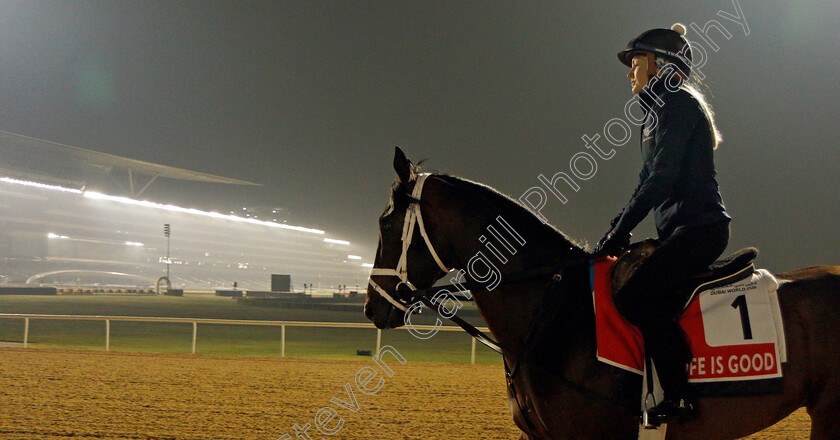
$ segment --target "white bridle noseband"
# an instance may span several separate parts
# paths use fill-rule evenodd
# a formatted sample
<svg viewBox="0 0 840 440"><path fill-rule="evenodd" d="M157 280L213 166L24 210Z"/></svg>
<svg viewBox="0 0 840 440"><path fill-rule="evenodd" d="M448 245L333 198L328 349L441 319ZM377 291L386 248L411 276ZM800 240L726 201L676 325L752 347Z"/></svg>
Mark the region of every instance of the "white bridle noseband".
<svg viewBox="0 0 840 440"><path fill-rule="evenodd" d="M429 174L425 173L418 175L411 195L412 199L407 209L402 232L402 253L395 269L377 268L372 269L368 284L395 307L407 313L409 304L394 297L398 292L399 286L403 284L413 291L418 290L408 279L407 256L413 236L415 224L419 226L420 233L423 238L430 253L440 269L447 273L451 270L442 263L429 238L425 229L420 207L420 201L424 183ZM393 295L388 293L373 280L372 276L396 276L401 280L395 287Z"/></svg>

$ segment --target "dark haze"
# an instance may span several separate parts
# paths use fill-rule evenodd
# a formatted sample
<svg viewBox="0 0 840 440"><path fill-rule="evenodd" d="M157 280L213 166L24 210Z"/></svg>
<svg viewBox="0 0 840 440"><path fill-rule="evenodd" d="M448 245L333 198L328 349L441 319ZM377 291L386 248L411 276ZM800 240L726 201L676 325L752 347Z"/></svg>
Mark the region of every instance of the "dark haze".
<svg viewBox="0 0 840 440"><path fill-rule="evenodd" d="M564 186L567 203L551 198L542 213L571 236L594 244L630 197L640 168L637 128L626 145L613 148L602 136L605 122L620 116L631 94L627 71L614 55L631 39L646 29L717 20L732 37L709 31L720 50L710 51L703 71L724 140L715 154L722 194L733 221L730 251L752 244L761 250L758 265L777 271L817 264L840 264L840 198L840 123L840 31L840 2L830 1L739 0L750 34L741 25L718 15L718 11L736 14L733 1L620 2L356 1L340 2L0 1L0 130L162 164L261 183L261 188L160 181L143 198L207 209L224 209L247 205L283 206L297 222L368 247L372 255L377 240L376 221L385 204L393 177L393 146L401 146L412 160L427 159L427 167L485 183L515 197L540 184L537 176L569 171L569 158L586 149L581 136L601 134L600 147L617 150L613 159L597 161L597 172L575 192ZM654 234L649 219L634 237ZM703 44L691 28L685 37Z"/></svg>

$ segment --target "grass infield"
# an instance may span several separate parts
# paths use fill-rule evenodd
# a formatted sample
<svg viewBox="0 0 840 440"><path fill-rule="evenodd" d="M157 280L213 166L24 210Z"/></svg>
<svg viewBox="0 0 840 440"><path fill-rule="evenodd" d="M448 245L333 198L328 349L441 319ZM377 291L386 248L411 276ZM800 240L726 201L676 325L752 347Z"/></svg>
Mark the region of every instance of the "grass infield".
<svg viewBox="0 0 840 440"><path fill-rule="evenodd" d="M15 296L0 296L0 313L165 317L322 322L367 322L360 304L358 312L302 309L286 309L279 307L261 307L239 304L234 299L211 296L122 296L100 295L74 296ZM356 350L375 350L377 330L286 326L285 356L291 358L315 358L368 360L370 356L356 356ZM197 324L196 354L279 357L281 353L281 327L268 326ZM167 323L110 321L110 350L126 352L186 353L191 351L192 323ZM470 337L464 332L439 332L431 339L419 340L404 330L382 331L381 345L393 345L411 362L470 363ZM30 319L28 346L41 348L105 350L105 321ZM0 318L0 343L22 343L24 335L24 320L20 318ZM500 356L478 344L476 350L476 364L501 364ZM411 321L420 324L433 324L435 319L427 314ZM477 325L484 324L471 319Z"/></svg>

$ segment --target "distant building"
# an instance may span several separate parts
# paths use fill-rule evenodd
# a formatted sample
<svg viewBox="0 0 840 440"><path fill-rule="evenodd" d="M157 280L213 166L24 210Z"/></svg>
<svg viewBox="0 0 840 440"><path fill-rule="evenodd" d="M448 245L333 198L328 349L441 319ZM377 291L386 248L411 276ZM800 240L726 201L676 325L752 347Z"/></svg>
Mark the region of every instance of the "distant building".
<svg viewBox="0 0 840 440"><path fill-rule="evenodd" d="M243 289L270 289L272 273L290 274L293 288L300 290L305 282L324 289L341 285L364 286L370 270L360 260L346 258L352 254L365 254L365 250L317 229L283 223L289 215L278 208L245 208L244 213L208 212L140 201L135 198L157 179L181 179L208 182L208 193L212 194L214 184L251 184L246 182L99 153L8 133L0 132L0 283L40 283L58 285L89 285L96 284L150 286L165 273L166 240L163 233L164 223L171 224L170 261L172 287L201 288L227 288L235 282ZM91 190L88 183L106 181L112 179L128 179L128 194L117 195Z"/></svg>

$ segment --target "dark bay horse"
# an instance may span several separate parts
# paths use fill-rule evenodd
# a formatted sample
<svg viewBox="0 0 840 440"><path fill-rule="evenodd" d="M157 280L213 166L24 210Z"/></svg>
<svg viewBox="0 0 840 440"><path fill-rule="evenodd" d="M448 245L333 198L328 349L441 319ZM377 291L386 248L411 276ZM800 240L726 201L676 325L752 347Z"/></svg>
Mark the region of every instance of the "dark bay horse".
<svg viewBox="0 0 840 440"><path fill-rule="evenodd" d="M387 211L379 218L380 239L366 300L365 315L380 329L404 326L404 308L413 289L429 288L450 269L472 267L470 274L479 279L470 286L477 307L503 350L505 363L511 366L521 352L519 372L512 381L517 394L508 393L514 421L523 432L520 439L636 439L638 435L638 411L641 390L632 395L616 393L614 368L597 361L592 298L588 283L588 251L551 226L544 223L517 202L483 185L447 175L422 175L398 148L393 164L397 173ZM698 418L691 423L669 425L667 440L734 439L754 433L770 426L804 405L812 419L811 440L840 439L840 266L819 266L776 275L781 284L779 294L788 348L788 361L783 367L782 393L748 397L700 398ZM562 290L554 293L564 301L556 314L523 351L523 338L542 303L543 292L551 275L528 277L517 276L534 268L552 266L563 274ZM508 250L497 241L495 265L502 279L490 280L489 226L501 233L500 216L512 231ZM478 266L479 256L487 257L483 267Z"/></svg>

